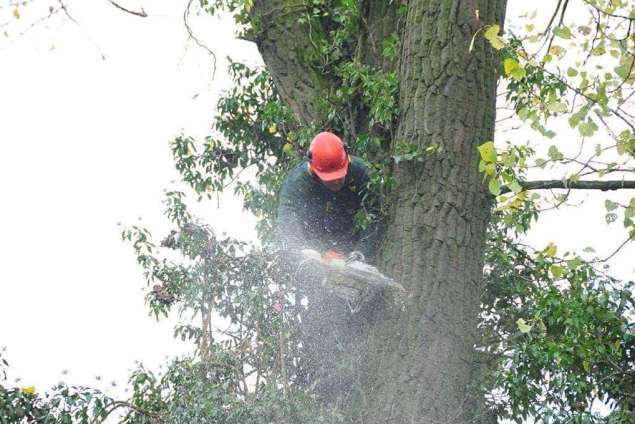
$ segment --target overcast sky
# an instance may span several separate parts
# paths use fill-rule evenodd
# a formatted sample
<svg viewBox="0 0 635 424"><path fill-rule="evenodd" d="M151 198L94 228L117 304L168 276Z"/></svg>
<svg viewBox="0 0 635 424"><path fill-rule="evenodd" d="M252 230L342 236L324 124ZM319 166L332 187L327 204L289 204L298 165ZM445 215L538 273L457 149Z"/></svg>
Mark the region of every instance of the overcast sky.
<svg viewBox="0 0 635 424"><path fill-rule="evenodd" d="M121 241L119 222L125 225L138 224L138 218L159 236L167 226L162 207L163 189L181 187L172 182L177 179L168 142L181 133L198 136L208 133L218 93L229 85L224 70L225 58L230 52L254 63L259 60L252 46L232 38L231 22L193 17L191 21L199 36L216 52L218 61L216 77L210 85L212 58L188 39L182 20L184 5L173 1L153 1L144 5L151 17L143 19L124 14L102 0L68 2L68 10L82 27L58 16L32 29L12 43L0 43L0 141L0 184L2 196L0 215L0 346L6 346L11 375L41 390L62 379L61 371L68 370L65 381L95 385L94 376L124 382L128 370L140 359L154 369L166 356L185 351L186 347L172 340L172 323L158 325L147 314L143 299L144 280L130 246ZM195 211L219 231L227 231L241 239L254 240L254 220L241 211L240 200L225 195L218 210L213 202L196 205ZM31 5L22 10L21 21L28 22L47 12Z"/></svg>
<svg viewBox="0 0 635 424"><path fill-rule="evenodd" d="M257 64L259 60L253 45L232 38L232 24L203 16L192 18L195 31L215 51L218 61L216 77L211 83L211 57L188 39L182 21L184 3L171 0L144 2L150 17L143 19L122 13L103 0L68 1L68 10L82 26L57 16L11 41L0 41L0 185L2 197L0 213L0 345L6 347L12 378L21 377L20 385L35 385L41 391L63 378L68 382L95 385L95 377L122 383L137 359L154 369L169 355L185 352L187 347L172 340L172 323L157 324L148 316L142 299L145 283L129 246L121 242L118 223L135 224L139 218L159 235L167 225L162 216L163 189L178 187L168 142L182 132L199 137L208 133L218 93L228 86L224 57L229 54ZM608 255L627 235L617 224L607 228L603 221L604 194L592 194L586 207L569 208L565 214L547 213L528 239L539 248L552 241L569 250L595 245L599 255ZM239 199L223 195L220 209L213 203L198 204L194 210L219 231L227 231L241 239L254 240L254 218L242 213ZM617 276L633 279L634 248L630 247L611 262ZM22 11L21 22L30 22L47 13L31 5ZM130 9L142 3L130 1Z"/></svg>

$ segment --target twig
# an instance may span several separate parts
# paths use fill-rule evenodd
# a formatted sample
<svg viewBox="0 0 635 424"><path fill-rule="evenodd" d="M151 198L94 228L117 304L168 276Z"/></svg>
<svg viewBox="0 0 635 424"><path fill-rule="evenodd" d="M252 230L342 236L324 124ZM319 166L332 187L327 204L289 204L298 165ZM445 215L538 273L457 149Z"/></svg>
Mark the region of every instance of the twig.
<svg viewBox="0 0 635 424"><path fill-rule="evenodd" d="M141 11L134 11L123 7L114 1L112 0L108 0L109 4L110 3L117 8L125 12L139 17L144 17L142 18L148 17L148 16L142 6L140 10Z"/></svg>
<svg viewBox="0 0 635 424"><path fill-rule="evenodd" d="M626 239L617 249L604 259L596 261L599 263L605 262L609 260L613 257L630 241L631 241L631 238L630 237Z"/></svg>
<svg viewBox="0 0 635 424"><path fill-rule="evenodd" d="M183 15L183 21L186 29L188 33L188 42L191 38L195 43L195 44L209 53L213 60L212 73L212 80L214 79L217 65L217 61L215 53L207 46L200 41L197 36L195 36L189 24L189 20L190 10L193 0L189 0L186 8Z"/></svg>
<svg viewBox="0 0 635 424"><path fill-rule="evenodd" d="M70 21L74 23L79 27L81 31L85 33L87 37L95 46L99 52L103 60L106 60L106 57L101 49L85 30L81 24L73 17L70 14L66 6L63 2L62 0L58 0L61 9Z"/></svg>
<svg viewBox="0 0 635 424"><path fill-rule="evenodd" d="M49 10L49 14L40 18L35 21L15 37L11 37L14 39L10 42L10 44L14 42L40 23L50 18L55 14L62 10L62 8L61 7L55 8L51 7Z"/></svg>

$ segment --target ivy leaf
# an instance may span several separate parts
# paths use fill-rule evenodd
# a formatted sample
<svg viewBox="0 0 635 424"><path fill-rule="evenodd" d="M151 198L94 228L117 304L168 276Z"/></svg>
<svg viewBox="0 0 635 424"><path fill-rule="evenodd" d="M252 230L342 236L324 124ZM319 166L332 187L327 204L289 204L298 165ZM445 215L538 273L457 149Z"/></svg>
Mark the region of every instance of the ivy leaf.
<svg viewBox="0 0 635 424"><path fill-rule="evenodd" d="M516 322L518 328L520 332L524 334L528 334L531 330L532 326L527 324L525 320L523 318L519 318Z"/></svg>
<svg viewBox="0 0 635 424"><path fill-rule="evenodd" d="M607 211L612 211L618 208L619 204L610 200L606 199L608 200L605 200L605 206Z"/></svg>
<svg viewBox="0 0 635 424"><path fill-rule="evenodd" d="M496 162L496 158L497 156L493 141L489 141L482 144L478 147L479 152L482 160L486 162Z"/></svg>

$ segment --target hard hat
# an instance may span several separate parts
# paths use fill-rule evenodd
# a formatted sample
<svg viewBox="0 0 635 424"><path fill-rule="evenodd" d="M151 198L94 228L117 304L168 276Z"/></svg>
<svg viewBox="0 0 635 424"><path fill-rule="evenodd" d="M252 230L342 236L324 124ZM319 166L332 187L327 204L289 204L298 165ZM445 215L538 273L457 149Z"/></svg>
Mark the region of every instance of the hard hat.
<svg viewBox="0 0 635 424"><path fill-rule="evenodd" d="M310 169L323 181L329 182L343 178L347 173L349 162L348 154L342 140L334 134L329 132L322 132L315 136L310 145L309 150L309 161Z"/></svg>

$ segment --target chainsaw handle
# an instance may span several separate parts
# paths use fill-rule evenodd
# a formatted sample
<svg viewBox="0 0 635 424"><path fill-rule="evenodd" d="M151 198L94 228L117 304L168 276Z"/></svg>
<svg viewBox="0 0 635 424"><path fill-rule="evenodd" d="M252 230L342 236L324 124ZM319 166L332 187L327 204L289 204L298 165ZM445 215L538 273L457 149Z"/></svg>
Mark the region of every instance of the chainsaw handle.
<svg viewBox="0 0 635 424"><path fill-rule="evenodd" d="M364 262L365 262L365 258L364 254L359 251L352 251L346 259L346 263L350 263L355 261Z"/></svg>

